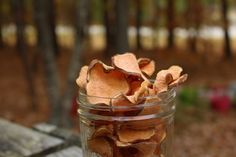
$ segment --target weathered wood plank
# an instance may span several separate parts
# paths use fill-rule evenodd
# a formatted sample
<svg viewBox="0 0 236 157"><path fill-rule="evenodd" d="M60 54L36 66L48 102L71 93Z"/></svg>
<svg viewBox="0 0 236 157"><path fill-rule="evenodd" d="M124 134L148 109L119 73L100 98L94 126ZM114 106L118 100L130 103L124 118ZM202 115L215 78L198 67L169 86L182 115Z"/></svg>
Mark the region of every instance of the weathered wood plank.
<svg viewBox="0 0 236 157"><path fill-rule="evenodd" d="M63 144L63 140L53 137L51 137L42 133L24 127L10 122L2 119L0 117L0 157L19 157L32 156L35 154L39 154L44 151L48 150L61 145Z"/></svg>
<svg viewBox="0 0 236 157"><path fill-rule="evenodd" d="M64 145L69 146L73 145L80 146L81 146L80 137L78 133L75 133L70 130L56 127L57 126L46 123L38 123L40 124L36 124L33 128L36 130L50 135L53 136L61 138L65 140Z"/></svg>
<svg viewBox="0 0 236 157"><path fill-rule="evenodd" d="M64 149L55 153L50 154L45 157L83 157L82 153L82 149L76 146L71 146L71 147Z"/></svg>

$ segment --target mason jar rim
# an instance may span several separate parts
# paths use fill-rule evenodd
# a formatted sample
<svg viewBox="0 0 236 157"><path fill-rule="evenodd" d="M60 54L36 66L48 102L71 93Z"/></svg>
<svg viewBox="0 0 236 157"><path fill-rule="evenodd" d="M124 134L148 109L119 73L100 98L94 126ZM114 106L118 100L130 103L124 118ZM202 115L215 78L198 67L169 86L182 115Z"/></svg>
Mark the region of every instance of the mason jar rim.
<svg viewBox="0 0 236 157"><path fill-rule="evenodd" d="M146 102L140 103L136 105L122 105L118 106L106 105L102 103L96 104L92 104L87 101L80 99L81 96L85 98L89 97L92 98L105 99L109 99L109 101L113 100L117 100L121 98L108 97L104 97L87 95L84 91L80 90L79 91L79 96L77 99L77 103L81 105L80 106L85 108L98 110L111 109L115 109L113 110L120 109L137 109L145 107L150 107L159 105L160 106L167 104L173 100L175 98L176 94L176 89L174 88L169 89L169 90L155 95L139 97L142 99L147 99L145 98L151 99L160 98L164 97L165 98L160 100L160 101L148 103Z"/></svg>

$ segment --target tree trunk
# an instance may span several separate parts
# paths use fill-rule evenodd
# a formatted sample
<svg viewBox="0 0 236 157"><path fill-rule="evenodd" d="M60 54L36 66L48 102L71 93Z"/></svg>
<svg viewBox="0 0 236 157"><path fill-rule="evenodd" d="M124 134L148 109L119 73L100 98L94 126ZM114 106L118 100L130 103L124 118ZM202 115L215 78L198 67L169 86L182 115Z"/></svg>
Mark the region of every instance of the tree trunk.
<svg viewBox="0 0 236 157"><path fill-rule="evenodd" d="M113 9L113 5L112 2L114 1L108 0L103 0L104 8L104 23L106 31L106 48L105 55L108 57L112 56L114 54L115 48L114 49L115 41L115 19L114 15L111 11L112 7Z"/></svg>
<svg viewBox="0 0 236 157"><path fill-rule="evenodd" d="M228 8L228 4L227 0L221 0L221 7L223 22L223 26L224 34L225 44L224 48L225 56L227 59L231 59L232 57L232 52L230 43L230 39L228 30L229 26L229 22L227 16Z"/></svg>
<svg viewBox="0 0 236 157"><path fill-rule="evenodd" d="M200 25L201 25L202 14L200 13L202 12L201 5L199 1L192 0L188 0L188 7L185 18L187 19L186 23L189 30L191 28L195 30L195 34L190 35L188 41L189 39L189 47L191 52L196 53L197 51L197 39Z"/></svg>
<svg viewBox="0 0 236 157"><path fill-rule="evenodd" d="M40 37L39 46L40 44L40 51L42 56L43 62L46 81L49 101L52 106L51 109L51 114L49 118L49 122L53 124L59 124L59 122L61 114L61 110L59 81L58 73L56 65L55 56L53 45L53 40L52 33L50 28L49 19L48 14L49 16L49 9L51 9L49 3L48 5L48 0L36 0L35 2L34 0L35 19L37 30Z"/></svg>
<svg viewBox="0 0 236 157"><path fill-rule="evenodd" d="M4 47L3 38L2 30L3 22L2 8L1 6L0 9L0 48L3 48ZM1 1L0 4L1 5L2 5Z"/></svg>
<svg viewBox="0 0 236 157"><path fill-rule="evenodd" d="M137 35L136 42L136 46L138 50L141 49L141 39L140 34L141 20L141 0L136 0L136 25Z"/></svg>
<svg viewBox="0 0 236 157"><path fill-rule="evenodd" d="M174 0L168 0L167 3L167 20L168 34L169 32L168 39L168 48L173 48L174 44L174 24L175 26L174 17Z"/></svg>
<svg viewBox="0 0 236 157"><path fill-rule="evenodd" d="M116 52L120 52L119 53L128 51L129 50L128 39L128 1L126 0L116 0L116 22L117 20L116 27L117 25L116 34Z"/></svg>
<svg viewBox="0 0 236 157"><path fill-rule="evenodd" d="M0 17L1 18L0 21L0 48L3 48L4 46L3 40L2 27L2 18Z"/></svg>
<svg viewBox="0 0 236 157"><path fill-rule="evenodd" d="M50 30L52 38L54 53L57 55L59 55L59 49L57 39L56 31L55 16L55 5L54 0L48 0L48 4L50 9L49 10L49 14L48 12L49 20L48 18L50 27L51 30Z"/></svg>
<svg viewBox="0 0 236 157"><path fill-rule="evenodd" d="M62 103L63 105L63 114L62 124L64 127L68 127L71 125L71 121L69 113L70 113L70 109L75 92L75 82L76 78L78 75L79 68L81 67L81 62L80 53L83 48L83 42L85 37L88 19L89 0L79 0L81 1L77 2L77 10L76 29L76 42L74 51L71 57L70 63L68 71L67 80L67 87L64 94Z"/></svg>
<svg viewBox="0 0 236 157"><path fill-rule="evenodd" d="M35 90L33 80L33 74L26 48L26 39L24 31L25 27L24 12L23 0L13 0L11 1L12 7L12 11L15 19L16 25L16 31L17 45L17 49L20 55L22 64L25 71L25 76L28 83L28 88L29 96L31 101L32 109L36 110L36 101Z"/></svg>

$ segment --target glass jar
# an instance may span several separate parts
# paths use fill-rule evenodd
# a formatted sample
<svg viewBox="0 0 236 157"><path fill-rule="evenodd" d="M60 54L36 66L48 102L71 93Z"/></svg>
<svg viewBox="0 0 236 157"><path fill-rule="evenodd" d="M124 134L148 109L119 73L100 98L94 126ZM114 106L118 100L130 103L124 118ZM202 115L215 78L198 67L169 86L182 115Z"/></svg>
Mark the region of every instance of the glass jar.
<svg viewBox="0 0 236 157"><path fill-rule="evenodd" d="M172 89L168 91L154 96L142 97L146 101L141 101L136 105L119 104L119 106L115 106L100 104L93 105L88 102L88 98L105 99L109 99L110 102L117 101L116 99L99 97L88 96L84 92L80 91L79 94L78 102L80 106L78 111L80 118L80 130L83 153L83 157L172 157L173 152L172 148L173 132L173 124L175 108L174 98L176 94L175 89Z"/></svg>

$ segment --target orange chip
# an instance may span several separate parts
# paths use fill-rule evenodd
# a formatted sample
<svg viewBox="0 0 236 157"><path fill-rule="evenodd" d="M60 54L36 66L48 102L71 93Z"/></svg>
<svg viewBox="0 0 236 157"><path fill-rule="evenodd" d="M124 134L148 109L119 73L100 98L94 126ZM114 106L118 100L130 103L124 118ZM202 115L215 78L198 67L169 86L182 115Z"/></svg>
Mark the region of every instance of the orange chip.
<svg viewBox="0 0 236 157"><path fill-rule="evenodd" d="M155 151L157 145L156 142L146 141L148 142L140 142L135 144L134 143L132 147L136 148L139 152L140 155L136 155L139 157L152 157Z"/></svg>
<svg viewBox="0 0 236 157"><path fill-rule="evenodd" d="M157 130L155 134L152 138L154 140L159 144L163 142L163 141L166 137L166 131L163 129L159 129L161 130Z"/></svg>
<svg viewBox="0 0 236 157"><path fill-rule="evenodd" d="M145 104L148 104L148 106L145 106L141 112L140 111L139 115L143 115L156 114L160 112L161 110L160 101L161 103L161 98L157 95L156 95L154 90L150 88L148 88L149 92L149 94L146 98L145 100Z"/></svg>
<svg viewBox="0 0 236 157"><path fill-rule="evenodd" d="M124 54L116 55L112 57L112 65L117 68L121 70L125 73L129 75L133 75L136 76L141 77L141 71L139 67L138 62L135 55L131 53L126 53Z"/></svg>
<svg viewBox="0 0 236 157"><path fill-rule="evenodd" d="M100 137L104 137L111 136L113 133L113 126L111 125L104 125L102 126L101 126L95 130L91 137L94 138Z"/></svg>
<svg viewBox="0 0 236 157"><path fill-rule="evenodd" d="M110 101L109 97L110 98L122 93L125 94L129 91L129 85L123 73L115 69L113 69L108 66L107 66L99 61L94 61L90 67L89 66L88 77L88 82L86 88L87 93L88 97L87 97L89 102L93 104L103 103L107 105L109 105Z"/></svg>
<svg viewBox="0 0 236 157"><path fill-rule="evenodd" d="M130 84L130 90L129 94L132 95L139 89L143 81L141 80L134 80L136 81L132 81L128 84Z"/></svg>
<svg viewBox="0 0 236 157"><path fill-rule="evenodd" d="M132 145L132 143L128 143L122 142L118 140L115 141L116 146L121 147L127 147Z"/></svg>
<svg viewBox="0 0 236 157"><path fill-rule="evenodd" d="M126 96L128 100L134 104L136 104L139 102L137 101L142 101L142 98L140 99L138 98L142 97L143 97L148 94L148 87L150 83L149 81L147 82L148 81L144 81L140 84L142 85L135 91L133 95L127 96Z"/></svg>
<svg viewBox="0 0 236 157"><path fill-rule="evenodd" d="M161 109L161 107L159 103L161 102L161 98L156 94L155 95L155 90L151 88L148 88L148 95L145 100L145 104L148 104L148 106L144 107L142 111L138 114L140 115L144 115L153 114L159 113Z"/></svg>
<svg viewBox="0 0 236 157"><path fill-rule="evenodd" d="M121 142L130 143L137 141L146 140L150 139L155 133L155 130L154 129L140 130L136 130L124 128L122 129L121 129L117 131L118 137Z"/></svg>
<svg viewBox="0 0 236 157"><path fill-rule="evenodd" d="M173 78L171 74L168 70L161 70L161 71L157 73L156 79L153 85L154 90L158 93L160 93L168 90L168 84L173 81Z"/></svg>
<svg viewBox="0 0 236 157"><path fill-rule="evenodd" d="M155 63L154 61L149 59L150 58L139 58L138 61L139 66L142 72L149 76L150 76L154 73L155 69Z"/></svg>
<svg viewBox="0 0 236 157"><path fill-rule="evenodd" d="M148 92L149 96L153 96L156 95L155 90L154 89L149 87L148 90Z"/></svg>
<svg viewBox="0 0 236 157"><path fill-rule="evenodd" d="M84 89L87 83L87 79L86 81L88 70L88 66L83 66L80 71L79 77L76 79L76 82L79 87Z"/></svg>
<svg viewBox="0 0 236 157"><path fill-rule="evenodd" d="M170 88L178 86L186 81L188 77L188 74L185 74L181 76L176 80L170 83L169 86Z"/></svg>
<svg viewBox="0 0 236 157"><path fill-rule="evenodd" d="M166 132L165 128L163 124L161 124L156 127L156 132L154 136L152 138L157 144L155 151L156 156L157 155L160 155L161 151L161 144L164 140L166 137Z"/></svg>
<svg viewBox="0 0 236 157"><path fill-rule="evenodd" d="M121 148L121 152L124 157L129 157L133 156L138 157L152 157L154 154L156 147L157 144L155 142L151 141L147 141L143 142L140 142L133 144L132 145L127 147L123 147Z"/></svg>
<svg viewBox="0 0 236 157"><path fill-rule="evenodd" d="M171 73L171 74L173 78L173 80L175 80L179 78L183 70L180 66L174 65L172 66L167 70Z"/></svg>
<svg viewBox="0 0 236 157"><path fill-rule="evenodd" d="M139 109L130 107L131 108L127 108L124 106L134 106L134 104L129 101L125 95L121 94L119 95L113 99L112 98L111 104L114 108L112 108L112 110L115 116L123 115L121 116L128 115L137 115L140 111ZM116 106L123 106L126 108L115 108L115 107Z"/></svg>
<svg viewBox="0 0 236 157"><path fill-rule="evenodd" d="M128 106L133 105L132 102L128 101L130 100L128 99L127 98L124 94L120 94L116 96L111 100L111 105L114 106Z"/></svg>
<svg viewBox="0 0 236 157"><path fill-rule="evenodd" d="M162 123L162 119L158 118L149 118L151 119L139 120L135 120L127 122L124 125L123 124L124 128L137 130L146 130L155 128L155 126L160 125L158 124Z"/></svg>
<svg viewBox="0 0 236 157"><path fill-rule="evenodd" d="M91 151L96 153L102 156L103 157L112 157L113 155L113 150L111 145L105 138L101 137L97 138L96 138L88 140L88 146Z"/></svg>

